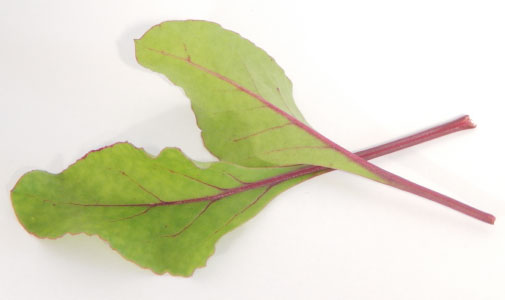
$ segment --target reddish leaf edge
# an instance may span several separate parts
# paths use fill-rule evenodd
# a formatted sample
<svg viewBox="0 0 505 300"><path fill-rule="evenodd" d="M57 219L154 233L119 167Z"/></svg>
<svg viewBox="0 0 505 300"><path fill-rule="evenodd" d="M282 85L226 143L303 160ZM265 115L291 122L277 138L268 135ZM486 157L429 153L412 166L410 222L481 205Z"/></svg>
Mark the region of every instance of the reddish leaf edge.
<svg viewBox="0 0 505 300"><path fill-rule="evenodd" d="M469 116L464 116L455 120L419 132L396 140L360 151L355 153L367 159L372 159L405 149L434 139L460 131L477 127L471 121ZM30 234L38 238L54 240L61 238L67 235L73 236L80 234L84 234L91 237L96 236L107 244L114 251L126 260L142 268L150 271L157 275L172 274L170 275L185 277L191 277L197 269L206 267L207 263L198 267L189 275L174 274L168 271L162 272L157 272L147 267L141 266L134 261L124 256L105 239L97 234L90 234L82 232L74 233L66 233L54 238L40 236L28 230L23 224L15 211L16 217L21 226ZM297 173L300 176L310 174L309 170L317 176L336 170L318 166L308 166L301 170L305 170L305 174ZM91 153L97 152L115 145L129 142L119 142L90 151L75 162L67 167L62 172L69 168L77 162L86 158ZM300 171L296 170L282 175L287 175L284 181L293 178L293 173ZM479 210L472 208L481 213L488 215L493 218L495 217ZM213 256L215 252L215 246L209 257ZM138 149L146 150L140 147L135 147ZM179 148L175 148L183 153ZM19 180L14 186L18 184Z"/></svg>

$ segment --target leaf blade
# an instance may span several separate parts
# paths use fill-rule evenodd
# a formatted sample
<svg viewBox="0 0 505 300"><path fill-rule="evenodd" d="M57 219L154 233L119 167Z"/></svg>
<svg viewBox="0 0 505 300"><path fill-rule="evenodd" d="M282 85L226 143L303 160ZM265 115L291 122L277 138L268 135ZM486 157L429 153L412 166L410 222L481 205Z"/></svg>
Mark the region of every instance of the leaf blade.
<svg viewBox="0 0 505 300"><path fill-rule="evenodd" d="M220 159L246 166L255 167L295 165L314 165L347 171L428 199L452 208L493 225L494 217L475 212L458 201L414 183L368 162L335 143L307 125L305 121L287 112L287 108L276 99L267 99L253 91L244 78L251 74L251 69L243 70L228 62L242 60L266 53L250 42L216 24L203 21L179 21L162 23L147 32L135 43L138 63L166 75L173 83L182 87L191 101L206 147ZM267 65L280 81L286 78L283 72L275 73L281 68L272 59L263 61L262 67ZM269 78L263 81L271 90L276 89L275 82ZM212 38L206 37L206 31L199 29L212 27ZM231 47L239 43L244 49ZM180 53L181 43L186 55ZM221 36L226 43L219 44ZM185 41L191 41L191 49ZM237 77L227 77L229 73ZM213 38L218 42L211 43ZM293 124L287 127L286 122Z"/></svg>
<svg viewBox="0 0 505 300"><path fill-rule="evenodd" d="M196 268L204 266L208 258L214 251L214 245L221 236L254 216L277 194L299 182L316 175L310 174L291 179L286 182L275 182L269 185L261 184L253 186L238 182L226 173L261 181L298 168L249 169L220 162L214 163L204 169L198 167L177 149L165 149L155 158L129 144L116 144L110 147L91 153L61 173L56 175L41 171L32 171L23 176L11 192L12 202L19 220L26 230L40 237L57 238L67 233L97 235L106 241L125 258L158 273L169 272L175 275L190 276ZM152 168L159 165L172 169L191 178L162 171L152 173ZM206 178L213 178L213 184L223 190L206 185ZM188 190L182 194L180 187ZM156 190L157 185L163 187Z"/></svg>
<svg viewBox="0 0 505 300"><path fill-rule="evenodd" d="M268 54L234 32L225 30L215 23L200 21L169 21L154 27L135 42L137 59L139 63L155 71L163 73L175 84L182 87L190 99L207 148L220 159L251 167L278 166L300 164L319 165L351 172L382 182L381 178L354 160L359 159L341 147L335 151L325 151L335 146L309 127L294 103L291 83L282 70ZM297 151L284 151L301 149L307 147L315 149L321 148L320 155L309 155L313 159L307 160L304 153ZM259 93L257 79L252 83L246 79L255 73L257 78L261 78L262 91L269 91L268 95L272 97L267 100ZM289 83L277 86L279 82ZM219 40L222 44L210 41Z"/></svg>

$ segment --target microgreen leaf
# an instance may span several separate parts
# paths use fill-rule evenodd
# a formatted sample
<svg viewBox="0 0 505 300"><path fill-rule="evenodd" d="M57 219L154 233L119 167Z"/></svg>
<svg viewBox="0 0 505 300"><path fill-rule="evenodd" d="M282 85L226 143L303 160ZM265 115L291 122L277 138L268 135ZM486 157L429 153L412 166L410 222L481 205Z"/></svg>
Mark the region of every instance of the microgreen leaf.
<svg viewBox="0 0 505 300"><path fill-rule="evenodd" d="M26 174L19 180L11 194L13 206L20 221L28 231L40 237L56 238L68 233L84 233L98 235L126 258L157 273L169 272L176 275L188 276L197 268L203 266L213 252L215 242L224 234L257 214L275 195L304 180L333 170L319 166L272 168L247 168L223 162L207 163L192 161L175 148L166 148L155 158L127 143L120 143L91 152L61 173L56 175L41 171L33 171ZM413 135L355 153L365 159L372 159L444 135L473 127L467 116Z"/></svg>
<svg viewBox="0 0 505 300"><path fill-rule="evenodd" d="M298 171L301 168L262 168L250 169L222 162L211 163L205 168L201 168L175 148L167 148L156 157L152 157L142 150L124 142L97 151L93 151L61 173L56 175L41 171L33 171L23 176L12 192L12 201L19 220L29 232L41 237L57 238L67 233L85 233L99 236L126 258L157 273L169 272L176 275L190 276L196 268L204 266L208 257L213 253L215 242L224 234L252 217L278 193L308 178L316 176L317 172ZM289 171L297 173L287 180L277 177Z"/></svg>
<svg viewBox="0 0 505 300"><path fill-rule="evenodd" d="M236 33L224 29L217 24L205 21L171 21L154 26L135 43L137 59L141 65L166 75L174 84L182 87L191 101L205 144L210 151L222 160L253 167L297 165L302 164L320 166L347 171L426 198L447 206L488 223L494 223L494 217L475 212L456 200L409 181L368 162L330 140L309 126L300 114L293 101L290 82L282 70L267 53Z"/></svg>
<svg viewBox="0 0 505 300"><path fill-rule="evenodd" d="M221 236L254 216L276 195L302 181L338 168L423 196L489 223L494 222L494 216L417 185L368 163L367 160L450 133L475 127L466 116L460 119L405 138L353 154L329 140L310 127L296 107L291 94L291 83L282 70L266 53L235 33L223 29L217 24L200 21L181 22L168 22L154 27L136 42L137 57L140 63L167 76L175 83L183 87L190 99L207 147L222 160L211 163L192 161L177 148L166 148L158 156L154 157L128 143L119 143L91 152L59 174L52 174L42 171L32 171L22 177L11 192L12 203L22 225L30 232L40 237L56 238L68 233L85 233L99 236L126 258L155 272L189 276L196 268L204 266L209 256L213 253L215 243Z"/></svg>

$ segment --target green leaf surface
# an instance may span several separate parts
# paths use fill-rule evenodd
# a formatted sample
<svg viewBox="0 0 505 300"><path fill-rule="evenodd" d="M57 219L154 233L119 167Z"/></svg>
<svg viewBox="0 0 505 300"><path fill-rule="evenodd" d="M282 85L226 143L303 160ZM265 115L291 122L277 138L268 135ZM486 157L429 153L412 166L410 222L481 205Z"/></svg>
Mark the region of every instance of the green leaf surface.
<svg viewBox="0 0 505 300"><path fill-rule="evenodd" d="M174 83L183 88L190 100L206 146L214 154L222 160L245 166L256 167L298 165L312 165L347 171L440 203L490 223L494 222L494 216L482 214L454 199L410 181L370 163L325 137L308 125L295 107L291 91L291 84L280 67L264 51L232 31L226 30L214 23L203 21L173 21L163 23L152 28L136 41L136 53L139 63L157 72L164 74Z"/></svg>
<svg viewBox="0 0 505 300"><path fill-rule="evenodd" d="M26 174L19 180L11 194L14 208L19 219L26 230L39 237L56 238L67 233L97 235L106 241L125 258L157 273L168 272L175 275L190 276L196 268L204 266L209 256L213 255L215 242L224 234L243 223L258 213L272 198L284 190L304 180L317 175L317 173L300 176L284 181L275 179L283 174L301 168L270 168L252 169L221 162L206 164L204 168L188 158L177 148L166 148L155 158L128 143L119 143L112 146L91 152L64 171L56 175L41 171L33 171Z"/></svg>
<svg viewBox="0 0 505 300"><path fill-rule="evenodd" d="M137 61L147 68L166 75L174 84L182 87L191 101L206 147L215 155L222 160L251 167L279 166L300 164L317 165L343 170L381 181L375 174L349 158L349 154L341 151L336 151L324 141L307 131L309 127L293 101L292 84L283 71L267 53L236 33L222 28L220 25L205 21L169 21L153 27L139 39L135 41Z"/></svg>

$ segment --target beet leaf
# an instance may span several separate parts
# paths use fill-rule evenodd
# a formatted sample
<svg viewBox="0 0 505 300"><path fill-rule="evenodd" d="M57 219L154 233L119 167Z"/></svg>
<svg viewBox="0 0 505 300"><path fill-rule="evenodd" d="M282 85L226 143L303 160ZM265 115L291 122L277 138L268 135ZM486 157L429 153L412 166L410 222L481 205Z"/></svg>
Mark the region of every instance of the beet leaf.
<svg viewBox="0 0 505 300"><path fill-rule="evenodd" d="M157 273L169 272L175 275L190 276L197 267L203 267L207 259L213 252L215 242L224 234L253 216L275 195L301 181L318 173L300 176L287 180L251 186L245 182L257 182L290 171L295 168L265 168L251 169L220 162L207 164L203 169L183 155L177 148L167 148L156 157L151 157L142 150L124 142L92 152L58 175L40 171L33 171L23 176L12 192L12 201L20 222L30 232L40 237L56 238L68 233L74 234L81 233L99 236L126 258Z"/></svg>
<svg viewBox="0 0 505 300"><path fill-rule="evenodd" d="M495 222L493 216L475 212L456 200L409 181L370 163L333 142L309 126L294 103L291 83L282 70L267 53L236 33L225 29L214 22L192 21L169 21L153 27L135 42L137 61L148 68L165 75L175 84L183 88L191 103L206 146L212 153L222 160L250 167L286 166L293 165L314 165L347 171L376 181L429 199L491 224Z"/></svg>
<svg viewBox="0 0 505 300"><path fill-rule="evenodd" d="M89 153L84 157L59 174L52 174L42 171L32 171L22 177L11 192L12 202L18 218L27 231L39 237L57 238L67 233L97 235L106 241L125 258L157 273L168 272L175 275L190 276L196 268L204 266L208 258L214 251L214 245L221 236L256 215L274 196L300 182L333 170L316 166L293 167L247 168L223 162L205 163L192 161L176 148L165 148L156 158L127 143L119 143ZM356 153L364 159L372 159L446 134L473 127L466 117L419 133Z"/></svg>
<svg viewBox="0 0 505 300"><path fill-rule="evenodd" d="M154 27L136 42L137 59L142 65L164 74L177 85L182 87L190 98L206 147L221 160L210 163L193 161L176 148L166 148L155 157L128 143L119 143L90 152L61 173L53 174L42 171L34 171L24 174L11 192L12 203L18 218L27 231L39 237L57 238L67 233L97 235L106 241L125 258L155 272L189 276L198 268L204 266L220 237L254 216L276 195L302 181L336 169L341 169L430 199L486 222L494 223L493 216L408 181L367 162L371 159L450 133L475 127L467 117L388 143L353 154L323 136L309 126L293 102L291 83L281 68L262 50L240 36L213 23L202 21L177 21L163 23Z"/></svg>

